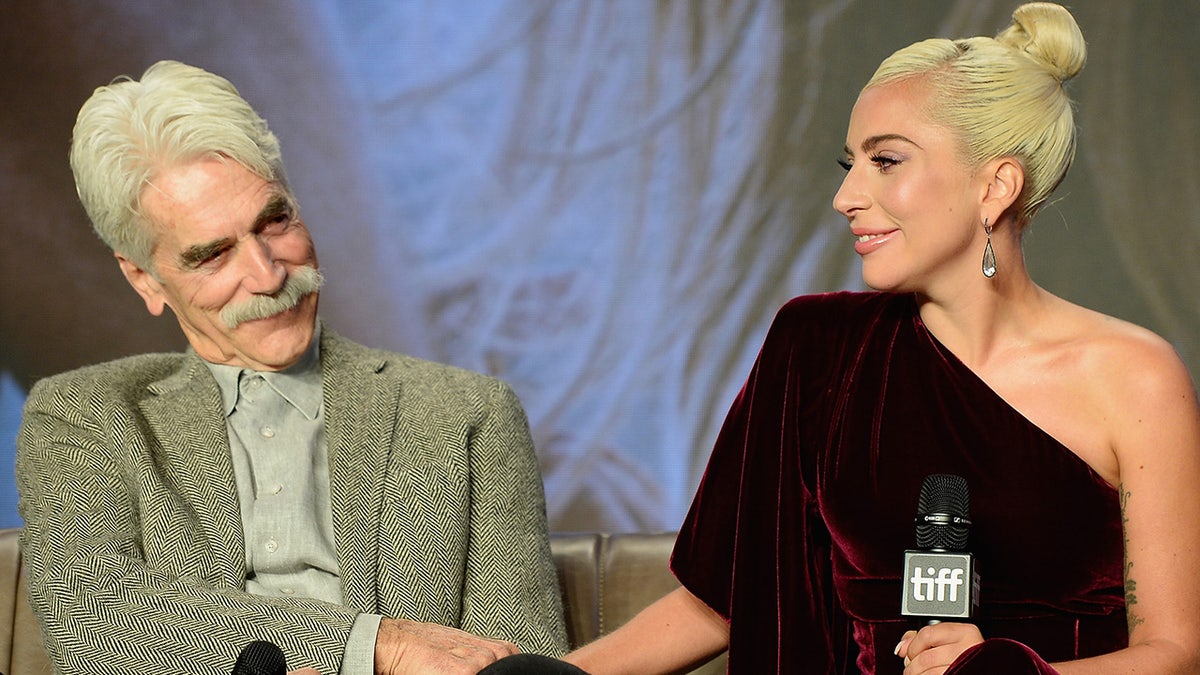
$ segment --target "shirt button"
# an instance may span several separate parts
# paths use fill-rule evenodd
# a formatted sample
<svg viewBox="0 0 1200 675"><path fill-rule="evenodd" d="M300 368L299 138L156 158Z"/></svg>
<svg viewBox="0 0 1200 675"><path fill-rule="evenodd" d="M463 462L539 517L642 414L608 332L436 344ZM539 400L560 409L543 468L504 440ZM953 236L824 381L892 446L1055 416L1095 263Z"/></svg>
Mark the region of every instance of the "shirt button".
<svg viewBox="0 0 1200 675"><path fill-rule="evenodd" d="M280 590L282 594L289 595L293 595L295 594L295 590L291 588L281 588Z"/></svg>
<svg viewBox="0 0 1200 675"><path fill-rule="evenodd" d="M274 495L278 495L283 489L283 485L278 483L270 486L270 494Z"/></svg>
<svg viewBox="0 0 1200 675"><path fill-rule="evenodd" d="M275 430L269 426L265 426L260 429L260 433L262 437L267 438L273 438L275 435Z"/></svg>
<svg viewBox="0 0 1200 675"><path fill-rule="evenodd" d="M278 543L273 539L271 539L266 542L265 547L268 552L273 553L277 551L278 547Z"/></svg>

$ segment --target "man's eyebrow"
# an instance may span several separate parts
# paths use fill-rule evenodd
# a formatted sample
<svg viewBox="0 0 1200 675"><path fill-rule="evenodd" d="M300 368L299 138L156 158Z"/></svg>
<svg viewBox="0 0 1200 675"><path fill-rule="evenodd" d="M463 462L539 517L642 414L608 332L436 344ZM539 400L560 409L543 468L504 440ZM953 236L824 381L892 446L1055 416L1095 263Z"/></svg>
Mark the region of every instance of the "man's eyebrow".
<svg viewBox="0 0 1200 675"><path fill-rule="evenodd" d="M869 152L882 143L889 141L899 141L907 143L921 149L921 146L909 138L901 134L889 133L869 137L863 141L861 148L864 153ZM853 155L851 148L848 145L843 148L847 156Z"/></svg>
<svg viewBox="0 0 1200 675"><path fill-rule="evenodd" d="M277 194L270 198L257 215L254 224L254 230L258 230L264 225L281 215L292 212L294 209L292 202L288 197L282 194Z"/></svg>
<svg viewBox="0 0 1200 675"><path fill-rule="evenodd" d="M180 262L185 269L193 269L211 257L234 244L234 240L230 238L222 238L211 241L193 245L184 250L179 256ZM253 230L258 231L267 223L273 220L280 215L293 211L292 201L286 195L275 195L267 202L256 216L253 225Z"/></svg>
<svg viewBox="0 0 1200 675"><path fill-rule="evenodd" d="M228 238L223 238L208 242L192 245L180 253L179 258L181 265L186 269L193 269L214 255L220 252L232 244L232 240Z"/></svg>

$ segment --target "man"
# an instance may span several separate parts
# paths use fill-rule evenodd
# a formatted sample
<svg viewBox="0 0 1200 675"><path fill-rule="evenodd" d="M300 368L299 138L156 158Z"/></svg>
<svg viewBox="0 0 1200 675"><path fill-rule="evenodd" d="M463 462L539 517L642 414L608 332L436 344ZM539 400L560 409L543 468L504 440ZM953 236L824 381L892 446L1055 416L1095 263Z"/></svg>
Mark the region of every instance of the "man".
<svg viewBox="0 0 1200 675"><path fill-rule="evenodd" d="M159 62L138 81L122 81L97 89L78 114L70 155L79 196L97 232L114 251L122 272L154 316L171 309L190 345L189 353L136 356L55 376L37 384L30 395L18 441L17 473L31 604L41 620L48 652L61 672L228 673L241 646L261 639L281 645L290 665L333 673L473 672L514 651L561 654L567 642L546 531L544 497L524 412L508 386L488 377L360 346L336 335L316 320L321 275L313 244L287 183L276 137L227 80L178 62Z"/></svg>

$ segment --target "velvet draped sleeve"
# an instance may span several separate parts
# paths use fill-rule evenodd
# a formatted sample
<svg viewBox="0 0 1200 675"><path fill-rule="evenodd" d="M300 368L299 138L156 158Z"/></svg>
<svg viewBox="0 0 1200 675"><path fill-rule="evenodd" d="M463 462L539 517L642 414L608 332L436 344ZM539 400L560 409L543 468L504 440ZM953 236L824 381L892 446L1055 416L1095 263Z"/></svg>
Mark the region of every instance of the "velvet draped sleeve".
<svg viewBox="0 0 1200 675"><path fill-rule="evenodd" d="M852 346L838 332L838 316L824 303L799 297L780 310L745 384L733 402L672 555L672 567L682 585L729 621L756 616L757 629L745 631L731 624L730 672L786 672L831 673L854 672L837 666L854 660L854 643L846 631L846 621L831 584L831 540L819 513L816 490L815 453L802 458L796 451L817 430L805 427L804 409L822 396L821 384L830 378L829 367L839 359L813 359L804 354L815 337L801 334L807 326L816 326L831 339L826 345L838 352ZM791 320L797 310L808 317L804 322Z"/></svg>
<svg viewBox="0 0 1200 675"><path fill-rule="evenodd" d="M745 383L730 409L672 554L672 569L685 587L730 623L729 673L901 673L902 661L891 652L905 630L919 626L899 614L903 550L914 547L914 518L920 485L930 472L964 475L970 487L973 525L970 546L981 572L983 601L976 621L985 637L1010 639L1050 662L1104 653L1125 645L1120 513L1116 492L1076 455L1025 419L952 355L922 325L912 296L846 292L795 298L780 310Z"/></svg>

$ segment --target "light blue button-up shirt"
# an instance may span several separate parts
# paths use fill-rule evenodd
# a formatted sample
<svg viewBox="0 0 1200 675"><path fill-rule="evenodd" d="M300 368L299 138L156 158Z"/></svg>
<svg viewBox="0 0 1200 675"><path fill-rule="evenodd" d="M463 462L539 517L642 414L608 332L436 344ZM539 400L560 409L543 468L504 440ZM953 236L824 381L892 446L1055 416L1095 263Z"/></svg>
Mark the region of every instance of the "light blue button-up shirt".
<svg viewBox="0 0 1200 675"><path fill-rule="evenodd" d="M318 329L312 343L300 361L282 372L262 372L206 362L219 386L223 400L246 547L247 591L258 595L311 597L340 605L344 603L337 561L332 515L327 446L325 441ZM340 672L344 675L372 675L374 671L374 648L380 616L363 613L355 619ZM307 664L290 664L293 669Z"/></svg>

